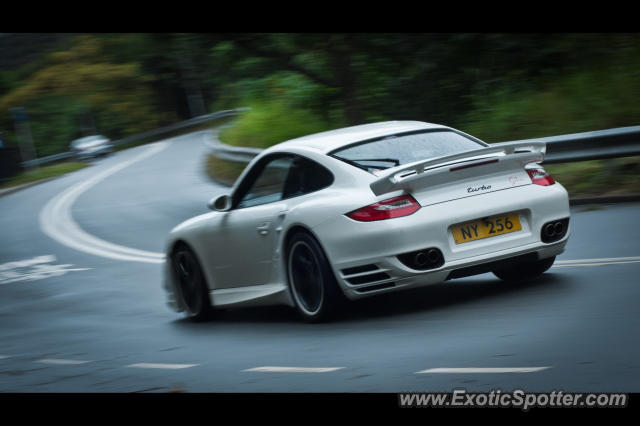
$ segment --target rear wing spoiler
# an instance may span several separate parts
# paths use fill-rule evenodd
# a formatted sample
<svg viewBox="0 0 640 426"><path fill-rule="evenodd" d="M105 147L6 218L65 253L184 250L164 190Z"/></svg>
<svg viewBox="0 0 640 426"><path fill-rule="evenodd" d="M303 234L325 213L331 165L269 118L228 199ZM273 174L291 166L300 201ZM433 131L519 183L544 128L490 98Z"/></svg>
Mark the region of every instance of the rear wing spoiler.
<svg viewBox="0 0 640 426"><path fill-rule="evenodd" d="M457 154L419 161L385 170L380 174L378 179L371 183L370 186L375 195L379 195L408 187L414 182L428 177L424 173L441 167L464 163L474 164L474 162L481 163L487 159L500 161L518 161L523 166L530 163L537 163L543 161L546 150L546 142L509 142L494 144L490 146Z"/></svg>

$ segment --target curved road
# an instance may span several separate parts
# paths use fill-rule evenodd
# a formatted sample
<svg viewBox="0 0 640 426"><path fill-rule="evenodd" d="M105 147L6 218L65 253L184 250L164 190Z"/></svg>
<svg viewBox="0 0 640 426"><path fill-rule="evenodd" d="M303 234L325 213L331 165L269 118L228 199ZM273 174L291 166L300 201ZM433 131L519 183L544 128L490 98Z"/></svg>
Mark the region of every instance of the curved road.
<svg viewBox="0 0 640 426"><path fill-rule="evenodd" d="M584 391L638 392L640 388L639 302L640 298L640 203L572 208L572 234L566 251L542 279L525 285L511 286L488 274L352 303L339 322L315 325L303 324L289 307L248 308L223 311L211 322L194 324L167 309L161 283L161 254L168 231L182 220L207 211L206 202L226 189L209 182L204 175L205 131L122 151L83 170L0 198L0 392L170 392L378 392L471 390Z"/></svg>

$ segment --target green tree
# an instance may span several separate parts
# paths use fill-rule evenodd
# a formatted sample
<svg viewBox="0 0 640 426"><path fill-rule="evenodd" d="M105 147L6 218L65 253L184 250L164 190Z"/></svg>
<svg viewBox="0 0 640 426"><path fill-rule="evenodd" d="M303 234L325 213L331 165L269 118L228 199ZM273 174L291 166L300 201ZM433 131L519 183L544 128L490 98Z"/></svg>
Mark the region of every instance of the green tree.
<svg viewBox="0 0 640 426"><path fill-rule="evenodd" d="M70 123L84 115L88 115L95 130L112 138L117 138L156 127L158 122L158 117L154 110L153 96L149 86L150 78L141 73L137 63L116 64L105 61L100 39L89 36L77 36L71 49L49 54L47 65L34 73L22 84L0 98L0 111L8 115L8 108L23 106L29 111L36 111L35 118L45 118L41 121L31 121L37 147L40 154L66 149L70 133L79 136L83 127L78 123L76 132L69 130ZM46 140L39 139L44 135L48 136ZM5 115L5 123L9 118ZM60 118L67 115L71 117Z"/></svg>

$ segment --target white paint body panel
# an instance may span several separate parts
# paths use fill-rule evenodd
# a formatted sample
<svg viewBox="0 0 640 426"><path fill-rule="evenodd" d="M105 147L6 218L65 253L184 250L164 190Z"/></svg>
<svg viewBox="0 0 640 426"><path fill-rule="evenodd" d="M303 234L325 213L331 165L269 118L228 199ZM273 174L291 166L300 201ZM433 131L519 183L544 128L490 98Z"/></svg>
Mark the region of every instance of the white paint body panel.
<svg viewBox="0 0 640 426"><path fill-rule="evenodd" d="M167 259L177 241L184 242L193 249L200 262L210 291L213 306L253 305L282 303L292 305L283 258L284 239L291 228L302 226L316 238L326 253L340 287L348 298L354 299L384 292L442 282L455 269L489 262L528 253L537 253L540 259L562 253L570 232L559 242L547 244L540 241L540 228L545 222L569 217L568 193L559 183L548 186L533 185L524 168L524 164L500 158L500 162L470 168L456 172L443 172L431 180L432 186L396 190L376 196L370 187L379 177L326 154L333 150L355 142L400 132L448 127L419 122L387 122L326 132L278 144L264 151L249 164L232 189L233 193L250 168L266 155L281 152L301 155L326 167L334 176L334 184L317 192L258 206L224 212L212 212L187 220L170 232L167 247ZM450 230L451 225L492 215L518 212L522 226L521 231L458 245L454 243ZM344 215L356 209L410 192L422 206L416 213L405 217L373 222L358 222ZM390 275L395 287L363 293L357 291L360 286L349 284L342 275L342 269L372 264ZM427 271L413 270L401 263L396 255L429 247L437 247L443 252L445 263L439 268ZM166 264L164 288L168 291L169 306L182 311L169 260ZM267 224L269 232L265 236L258 233L257 227ZM491 190L467 191L482 186L491 186Z"/></svg>

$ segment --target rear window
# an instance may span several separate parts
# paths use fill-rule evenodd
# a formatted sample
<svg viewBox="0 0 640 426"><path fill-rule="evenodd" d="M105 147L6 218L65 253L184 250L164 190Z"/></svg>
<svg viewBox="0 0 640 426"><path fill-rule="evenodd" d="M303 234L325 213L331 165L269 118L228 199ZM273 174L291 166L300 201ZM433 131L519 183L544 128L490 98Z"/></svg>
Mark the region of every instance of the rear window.
<svg viewBox="0 0 640 426"><path fill-rule="evenodd" d="M418 161L450 155L481 148L486 145L450 130L440 130L390 136L361 143L337 150L330 155L371 172Z"/></svg>

